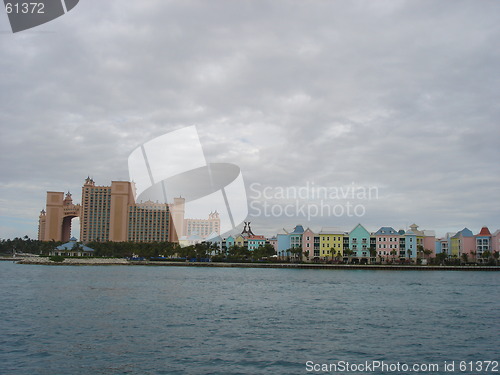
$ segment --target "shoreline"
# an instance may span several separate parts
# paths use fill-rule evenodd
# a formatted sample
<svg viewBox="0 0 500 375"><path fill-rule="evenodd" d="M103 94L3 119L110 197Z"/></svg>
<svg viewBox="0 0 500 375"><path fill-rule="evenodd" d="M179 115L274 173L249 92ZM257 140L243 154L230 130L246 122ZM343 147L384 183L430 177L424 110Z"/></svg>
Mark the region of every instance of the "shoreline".
<svg viewBox="0 0 500 375"><path fill-rule="evenodd" d="M118 265L125 266L168 266L187 267L256 268L293 269L319 269L342 270L377 270L404 271L408 270L431 271L500 271L500 266L450 266L428 265L366 265L344 264L323 264L301 263L234 263L212 262L190 262L156 261L130 261L126 259L116 258L92 258L88 259L74 258L67 258L62 262L55 262L43 257L27 257L25 258L0 258L0 261L12 261L18 264L60 266L114 266Z"/></svg>

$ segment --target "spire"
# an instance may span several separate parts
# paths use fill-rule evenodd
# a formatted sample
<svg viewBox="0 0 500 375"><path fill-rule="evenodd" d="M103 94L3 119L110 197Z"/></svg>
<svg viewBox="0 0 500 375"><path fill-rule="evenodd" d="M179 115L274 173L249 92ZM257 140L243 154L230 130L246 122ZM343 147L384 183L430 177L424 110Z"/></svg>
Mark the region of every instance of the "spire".
<svg viewBox="0 0 500 375"><path fill-rule="evenodd" d="M247 234L246 235L252 236L255 234L252 231L250 226L251 222L248 222L244 221L245 226L241 234L243 235ZM248 230L247 228L248 225Z"/></svg>
<svg viewBox="0 0 500 375"><path fill-rule="evenodd" d="M64 202L65 205L71 205L73 203L72 198L72 196L70 192L68 191L63 202Z"/></svg>

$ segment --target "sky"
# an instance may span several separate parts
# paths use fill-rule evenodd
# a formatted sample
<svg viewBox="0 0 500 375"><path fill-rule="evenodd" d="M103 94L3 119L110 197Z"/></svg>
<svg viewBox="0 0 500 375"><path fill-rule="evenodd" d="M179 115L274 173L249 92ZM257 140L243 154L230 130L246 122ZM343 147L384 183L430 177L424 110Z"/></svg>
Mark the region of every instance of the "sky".
<svg viewBox="0 0 500 375"><path fill-rule="evenodd" d="M82 0L72 11L48 24L13 34L5 12L0 12L0 239L27 235L36 239L39 212L45 205L46 191L70 191L78 204L84 179L90 175L98 185L109 185L112 180L129 180L127 158L134 149L156 137L195 124L206 160L211 163L231 163L239 166L246 186L249 216L254 233L271 235L299 224L317 231L324 227L337 227L349 232L358 222L374 232L383 225L405 230L413 222L440 235L468 227L476 234L484 224L492 231L500 228L500 27L500 2L496 0L390 1L283 0L261 1L146 0L141 2ZM378 194L340 197L337 193L350 187L358 192L372 188ZM322 206L336 207L336 212L314 214ZM329 194L315 198L314 187L320 187ZM347 205L358 209L348 216ZM263 213L265 204L274 212ZM302 196L292 196L301 189Z"/></svg>

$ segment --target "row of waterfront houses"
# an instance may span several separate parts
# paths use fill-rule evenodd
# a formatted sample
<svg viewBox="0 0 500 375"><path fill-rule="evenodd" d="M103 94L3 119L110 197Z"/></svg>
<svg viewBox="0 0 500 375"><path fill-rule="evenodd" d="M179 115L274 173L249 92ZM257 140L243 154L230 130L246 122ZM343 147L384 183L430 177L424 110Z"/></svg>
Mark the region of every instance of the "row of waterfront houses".
<svg viewBox="0 0 500 375"><path fill-rule="evenodd" d="M464 257L465 253L469 260L475 259L480 260L487 251L491 254L500 251L500 229L492 234L487 227L483 227L478 234L474 234L467 227L456 233L447 233L444 238L436 238L434 230L420 230L417 224L411 225L408 230L396 230L391 227L382 227L375 232L369 232L361 223L348 232L335 228L327 227L316 233L309 228L304 229L303 225L298 225L291 231L284 231L270 238L254 234L250 227L250 223L245 223L245 227L242 233L225 237L215 234L205 240L210 243L216 244L219 249L226 250L235 245L245 247L251 251L259 247L268 244L273 246L279 259L297 256L296 249L300 249L305 260L329 261L335 259L350 260L363 263L378 259L387 260L414 260L421 258L433 257L437 254L444 253L452 257Z"/></svg>

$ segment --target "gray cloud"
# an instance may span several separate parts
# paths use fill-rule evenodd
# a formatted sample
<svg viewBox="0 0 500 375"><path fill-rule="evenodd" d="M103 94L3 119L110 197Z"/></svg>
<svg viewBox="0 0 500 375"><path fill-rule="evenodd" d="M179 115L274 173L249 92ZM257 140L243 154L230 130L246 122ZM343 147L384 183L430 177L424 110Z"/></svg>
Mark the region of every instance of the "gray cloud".
<svg viewBox="0 0 500 375"><path fill-rule="evenodd" d="M253 182L271 186L299 186L311 181L327 187L354 183L380 186L380 199L366 203L367 214L361 218L314 218L309 224L302 218L252 218L254 227L267 235L300 222L317 230L322 226L337 225L347 230L360 221L372 229L385 225L400 227L412 222L443 232L468 226L475 231L485 224L496 230L500 225L498 197L500 184L499 69L500 63L498 13L500 5L497 1L482 1L481 6L469 1L307 1L161 1L133 2L85 0L65 16L25 33L10 34L6 16L0 18L0 51L1 206L0 238L35 233L38 212L44 205L45 190L71 190L78 201L83 179L89 174L103 186L114 179L127 179L127 155L142 142L183 126L197 124L208 161L237 163L242 169L248 186Z"/></svg>

